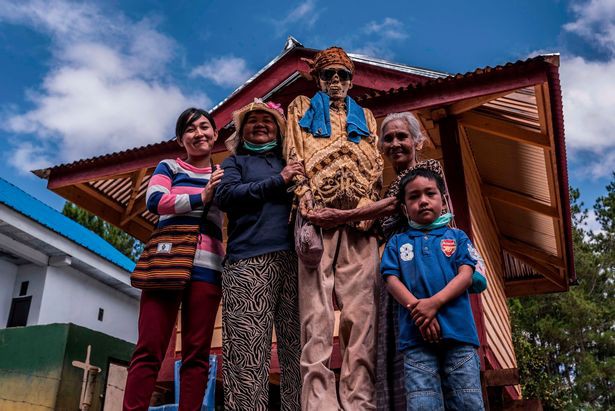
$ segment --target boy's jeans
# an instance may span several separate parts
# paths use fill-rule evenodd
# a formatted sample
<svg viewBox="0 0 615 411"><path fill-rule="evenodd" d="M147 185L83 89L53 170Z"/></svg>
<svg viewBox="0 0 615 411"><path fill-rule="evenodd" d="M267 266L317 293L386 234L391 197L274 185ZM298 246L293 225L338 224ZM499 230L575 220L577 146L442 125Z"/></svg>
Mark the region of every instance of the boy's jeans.
<svg viewBox="0 0 615 411"><path fill-rule="evenodd" d="M484 410L480 380L480 364L476 349L471 345L453 342L437 344L427 344L410 348L404 352L404 363L408 411L427 410Z"/></svg>

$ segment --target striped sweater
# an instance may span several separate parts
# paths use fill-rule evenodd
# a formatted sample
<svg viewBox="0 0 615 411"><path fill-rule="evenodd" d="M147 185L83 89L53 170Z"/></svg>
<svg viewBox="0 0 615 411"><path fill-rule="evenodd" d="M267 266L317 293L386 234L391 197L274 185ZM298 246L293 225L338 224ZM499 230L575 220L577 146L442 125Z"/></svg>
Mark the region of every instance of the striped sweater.
<svg viewBox="0 0 615 411"><path fill-rule="evenodd" d="M156 168L150 180L146 195L146 203L149 211L160 216L157 227L162 227L172 224L199 224L203 209L201 193L211 177L212 167L202 168L195 167L179 159L173 160L169 159L161 161ZM208 212L207 221L200 234L192 272L192 280L220 284L220 279L224 254L222 231L223 213L213 204Z"/></svg>

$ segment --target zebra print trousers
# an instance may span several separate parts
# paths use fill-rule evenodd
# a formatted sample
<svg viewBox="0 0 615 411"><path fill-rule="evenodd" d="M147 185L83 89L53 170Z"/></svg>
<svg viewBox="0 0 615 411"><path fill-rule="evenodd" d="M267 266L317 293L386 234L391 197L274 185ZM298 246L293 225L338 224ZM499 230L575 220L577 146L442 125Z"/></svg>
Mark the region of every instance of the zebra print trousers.
<svg viewBox="0 0 615 411"><path fill-rule="evenodd" d="M222 279L223 298L222 311L224 396L226 410L267 410L269 395L269 375L272 335L272 328L275 323L281 374L280 390L282 410L300 410L301 380L299 362L301 354L297 283L298 263L296 253L289 251L279 251L237 261L225 267Z"/></svg>

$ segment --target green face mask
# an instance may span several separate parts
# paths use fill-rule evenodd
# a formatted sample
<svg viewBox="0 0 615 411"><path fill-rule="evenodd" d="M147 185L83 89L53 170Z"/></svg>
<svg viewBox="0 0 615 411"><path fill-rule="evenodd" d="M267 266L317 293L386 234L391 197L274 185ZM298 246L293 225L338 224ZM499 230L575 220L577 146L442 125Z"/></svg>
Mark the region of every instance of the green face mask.
<svg viewBox="0 0 615 411"><path fill-rule="evenodd" d="M264 152L269 151L275 148L278 144L277 140L273 140L269 142L262 144L257 144L246 141L243 142L243 146L246 150L257 153L261 153Z"/></svg>
<svg viewBox="0 0 615 411"><path fill-rule="evenodd" d="M438 228L445 226L449 224L453 217L452 213L447 213L440 216L435 220L431 223L426 225L420 225L413 221L408 218L408 224L413 228L419 230L430 230Z"/></svg>

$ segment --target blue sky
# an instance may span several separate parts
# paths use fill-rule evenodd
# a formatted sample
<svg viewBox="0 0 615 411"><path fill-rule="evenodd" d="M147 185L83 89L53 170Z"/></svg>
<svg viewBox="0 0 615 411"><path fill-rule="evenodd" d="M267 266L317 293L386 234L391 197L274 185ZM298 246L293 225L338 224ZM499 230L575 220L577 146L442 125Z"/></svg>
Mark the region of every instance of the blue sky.
<svg viewBox="0 0 615 411"><path fill-rule="evenodd" d="M587 206L603 193L615 166L615 0L527 0L511 2L481 1L441 1L436 4L420 1L336 1L314 0L289 2L271 1L109 1L93 2L0 0L0 140L3 146L1 176L54 207L61 207L63 200L46 189L46 182L30 174L29 170L151 143L172 137L174 119L186 106L197 105L209 108L227 96L237 86L279 54L289 33L310 48L322 48L336 44L352 51L415 66L454 73L461 73L526 58L537 53L561 52L561 75L571 185L581 188Z"/></svg>

